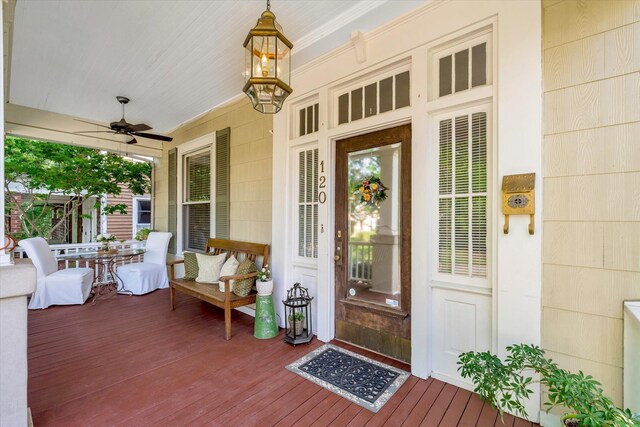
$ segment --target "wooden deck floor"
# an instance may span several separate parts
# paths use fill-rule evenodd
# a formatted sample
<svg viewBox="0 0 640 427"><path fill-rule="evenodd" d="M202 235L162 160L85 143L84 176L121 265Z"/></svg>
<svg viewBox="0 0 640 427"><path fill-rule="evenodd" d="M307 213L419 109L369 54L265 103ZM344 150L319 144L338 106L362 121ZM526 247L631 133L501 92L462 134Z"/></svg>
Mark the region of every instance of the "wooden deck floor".
<svg viewBox="0 0 640 427"><path fill-rule="evenodd" d="M82 306L55 307L29 312L29 401L35 426L170 426L177 425L342 426L420 425L433 426L483 426L503 425L494 411L473 394L437 380L410 377L380 412L374 414L288 371L283 367L322 344L316 340L308 346L290 347L280 339L258 340L253 337L253 318L234 312L233 339L227 342L224 338L222 310L180 294L176 311L169 311L167 290L161 290L142 297L121 296ZM504 425L522 427L533 424L506 415ZM376 359L407 369L406 365L357 350Z"/></svg>

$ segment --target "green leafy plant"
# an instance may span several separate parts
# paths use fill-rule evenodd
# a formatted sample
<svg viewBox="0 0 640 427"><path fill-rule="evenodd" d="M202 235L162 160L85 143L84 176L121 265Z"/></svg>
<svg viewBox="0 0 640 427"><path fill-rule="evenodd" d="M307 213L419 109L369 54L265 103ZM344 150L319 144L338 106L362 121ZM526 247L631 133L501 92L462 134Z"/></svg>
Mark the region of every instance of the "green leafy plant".
<svg viewBox="0 0 640 427"><path fill-rule="evenodd" d="M617 426L622 427L640 427L640 420L636 419L629 410L623 410L615 406L610 398L603 395L601 384L592 377L581 372L573 373L561 368L550 359L546 358L543 349L533 345L520 344L506 347L508 354L503 362L499 357L488 352L469 352L459 355L458 370L464 378L470 378L475 386L474 391L499 411L501 415L506 411L524 417L528 416L523 401L533 393L531 386L534 382L538 381L547 388L549 402L545 402L548 411L555 407L563 407L571 411L570 418L577 420L578 425L588 427ZM536 373L540 380L533 379Z"/></svg>
<svg viewBox="0 0 640 427"><path fill-rule="evenodd" d="M299 321L303 321L305 318L304 313L300 311L296 311L295 313L289 315L289 320L298 322Z"/></svg>
<svg viewBox="0 0 640 427"><path fill-rule="evenodd" d="M148 228L143 228L139 230L138 231L135 236L135 240L139 241L143 241L147 240L149 233L150 233L154 230L152 230Z"/></svg>

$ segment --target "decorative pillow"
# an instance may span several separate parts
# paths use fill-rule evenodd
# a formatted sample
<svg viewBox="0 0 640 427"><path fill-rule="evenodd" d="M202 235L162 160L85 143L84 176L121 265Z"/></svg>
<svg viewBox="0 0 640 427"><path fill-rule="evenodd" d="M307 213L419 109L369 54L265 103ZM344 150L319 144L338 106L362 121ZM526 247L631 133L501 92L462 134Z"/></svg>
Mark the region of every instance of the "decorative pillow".
<svg viewBox="0 0 640 427"><path fill-rule="evenodd" d="M195 282L213 284L218 282L220 276L220 272L225 260L227 254L223 253L218 255L211 256L203 254L197 253L196 254L198 265L198 275Z"/></svg>
<svg viewBox="0 0 640 427"><path fill-rule="evenodd" d="M184 252L184 265L185 273L183 279L191 281L196 279L198 276L198 263L196 253L192 252Z"/></svg>
<svg viewBox="0 0 640 427"><path fill-rule="evenodd" d="M225 262L220 272L220 277L229 276L235 275L239 265L239 262L234 255L231 255L229 259ZM219 288L220 292L225 292L225 285L223 281L219 281ZM230 280L230 290L233 291L234 285L234 280Z"/></svg>
<svg viewBox="0 0 640 427"><path fill-rule="evenodd" d="M251 278L235 280L233 292L237 295L242 297L247 296L250 292L257 278L253 277ZM255 263L249 259L244 259L238 267L236 274L241 275L256 272L257 268Z"/></svg>

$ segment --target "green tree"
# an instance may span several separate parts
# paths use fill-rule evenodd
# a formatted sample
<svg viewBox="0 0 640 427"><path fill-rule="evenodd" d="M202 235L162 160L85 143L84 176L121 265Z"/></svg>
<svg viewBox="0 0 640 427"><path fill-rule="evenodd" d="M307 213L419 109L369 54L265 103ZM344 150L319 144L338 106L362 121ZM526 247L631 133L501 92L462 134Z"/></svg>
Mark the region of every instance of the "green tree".
<svg viewBox="0 0 640 427"><path fill-rule="evenodd" d="M33 140L8 136L5 140L5 180L4 185L7 205L7 209L16 209L20 214L23 225L23 233L24 237L39 236L50 239L55 230L60 227L84 199L95 197L98 201L102 195L119 195L121 191L120 184L127 186L135 195L147 194L151 188L151 165L145 162L135 162L112 153L105 153L95 149ZM55 193L70 196L69 207L62 212L53 226L50 219L52 205L51 198ZM126 204L117 204L102 206L97 201L95 208L101 208L104 214L126 213ZM19 200L18 193L24 194L23 200Z"/></svg>

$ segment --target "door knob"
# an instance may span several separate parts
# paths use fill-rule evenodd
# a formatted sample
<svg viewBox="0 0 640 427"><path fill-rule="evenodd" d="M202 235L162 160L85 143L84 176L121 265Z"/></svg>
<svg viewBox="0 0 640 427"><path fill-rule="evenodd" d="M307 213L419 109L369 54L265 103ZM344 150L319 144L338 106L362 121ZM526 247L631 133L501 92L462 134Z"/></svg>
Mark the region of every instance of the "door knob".
<svg viewBox="0 0 640 427"><path fill-rule="evenodd" d="M334 258L335 261L339 261L341 259L340 255L335 255Z"/></svg>

